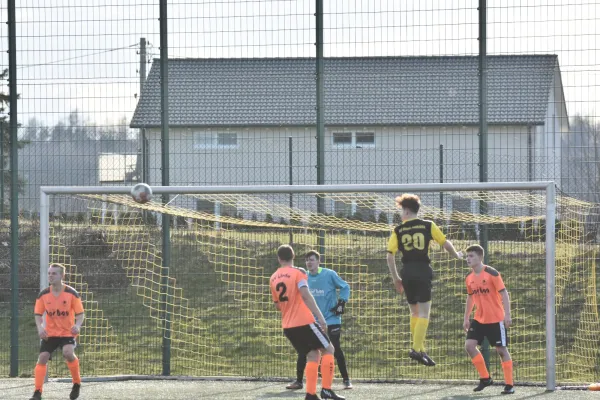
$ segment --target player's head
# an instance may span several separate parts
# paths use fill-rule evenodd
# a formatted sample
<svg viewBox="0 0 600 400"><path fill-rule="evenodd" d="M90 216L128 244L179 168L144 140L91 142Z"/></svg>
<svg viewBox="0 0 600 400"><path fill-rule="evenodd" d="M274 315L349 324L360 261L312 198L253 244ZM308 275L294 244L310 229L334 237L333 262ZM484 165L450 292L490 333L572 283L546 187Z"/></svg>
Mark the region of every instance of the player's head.
<svg viewBox="0 0 600 400"><path fill-rule="evenodd" d="M403 194L402 196L398 196L396 199L397 206L402 209L402 221L413 218L418 214L421 204L419 196L412 194Z"/></svg>
<svg viewBox="0 0 600 400"><path fill-rule="evenodd" d="M467 264L472 268L479 266L483 261L485 252L483 248L479 245L475 244L470 246L466 249L466 256Z"/></svg>
<svg viewBox="0 0 600 400"><path fill-rule="evenodd" d="M313 250L311 250L306 253L305 257L306 265L307 268L310 273L316 273L319 267L320 263L320 255L317 251Z"/></svg>
<svg viewBox="0 0 600 400"><path fill-rule="evenodd" d="M294 258L295 258L295 254L293 248L289 245L282 245L277 249L277 254L278 260L281 265L294 263L293 262Z"/></svg>
<svg viewBox="0 0 600 400"><path fill-rule="evenodd" d="M65 273L65 269L64 265L57 263L51 263L48 269L48 277L49 283L50 285L55 284L61 283L64 277Z"/></svg>

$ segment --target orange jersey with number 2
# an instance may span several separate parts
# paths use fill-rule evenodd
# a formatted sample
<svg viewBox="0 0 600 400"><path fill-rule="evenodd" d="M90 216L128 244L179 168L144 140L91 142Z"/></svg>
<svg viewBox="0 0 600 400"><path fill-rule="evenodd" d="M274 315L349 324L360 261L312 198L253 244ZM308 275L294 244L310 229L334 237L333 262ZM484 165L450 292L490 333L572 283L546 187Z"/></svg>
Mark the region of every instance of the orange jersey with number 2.
<svg viewBox="0 0 600 400"><path fill-rule="evenodd" d="M316 322L314 317L310 310L303 300L299 289L304 286L308 287L307 277L303 271L295 267L287 266L277 269L270 279L270 285L273 301L278 304L282 315L282 327L285 329L307 325Z"/></svg>

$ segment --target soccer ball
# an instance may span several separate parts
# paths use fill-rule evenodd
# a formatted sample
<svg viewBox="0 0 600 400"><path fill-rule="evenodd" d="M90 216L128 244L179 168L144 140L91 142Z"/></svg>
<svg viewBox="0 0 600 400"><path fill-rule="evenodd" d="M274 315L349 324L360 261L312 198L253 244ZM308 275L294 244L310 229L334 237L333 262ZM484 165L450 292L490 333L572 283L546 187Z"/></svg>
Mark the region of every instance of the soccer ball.
<svg viewBox="0 0 600 400"><path fill-rule="evenodd" d="M139 183L133 186L130 193L134 201L141 204L146 203L152 199L152 190L150 186L144 183Z"/></svg>

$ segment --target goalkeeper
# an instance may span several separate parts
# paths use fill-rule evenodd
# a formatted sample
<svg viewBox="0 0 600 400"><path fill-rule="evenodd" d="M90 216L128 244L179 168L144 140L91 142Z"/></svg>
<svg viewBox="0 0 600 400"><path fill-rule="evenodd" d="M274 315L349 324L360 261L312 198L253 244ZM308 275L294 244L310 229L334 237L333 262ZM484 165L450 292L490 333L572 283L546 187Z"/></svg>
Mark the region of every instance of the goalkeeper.
<svg viewBox="0 0 600 400"><path fill-rule="evenodd" d="M350 286L334 271L320 266L320 255L317 251L311 250L305 254L306 265L308 272L308 283L309 289L325 318L327 325L329 338L335 349L334 356L342 376L344 389L352 389L352 385L350 381L347 369L345 357L340 345L341 327L341 315L344 313L345 305L349 299L350 293ZM286 389L301 389L303 386L302 380L307 360L305 354L298 354L297 365L297 376L296 381L288 385Z"/></svg>

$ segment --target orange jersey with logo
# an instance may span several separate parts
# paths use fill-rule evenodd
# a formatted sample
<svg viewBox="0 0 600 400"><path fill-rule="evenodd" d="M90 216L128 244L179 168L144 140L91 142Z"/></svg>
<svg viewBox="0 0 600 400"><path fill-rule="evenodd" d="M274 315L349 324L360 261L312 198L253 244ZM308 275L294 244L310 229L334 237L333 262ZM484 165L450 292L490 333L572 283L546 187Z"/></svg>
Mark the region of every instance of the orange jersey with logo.
<svg viewBox="0 0 600 400"><path fill-rule="evenodd" d="M499 272L493 268L485 265L484 268L478 275L473 271L467 275L465 282L467 287L467 293L473 298L476 309L474 319L483 324L497 323L504 320L505 313L500 292L506 289Z"/></svg>
<svg viewBox="0 0 600 400"><path fill-rule="evenodd" d="M282 315L282 326L284 329L307 325L316 322L312 313L303 300L299 288L304 287L308 288L307 277L303 271L295 267L287 266L278 268L276 272L270 277L270 285L273 301L278 304Z"/></svg>
<svg viewBox="0 0 600 400"><path fill-rule="evenodd" d="M63 285L63 290L57 297L52 293L51 288L47 288L40 292L36 301L34 311L35 315L42 315L46 311L45 324L45 329L48 337L74 337L71 330L75 323L75 316L84 313L83 305L78 293L71 287L67 285Z"/></svg>

